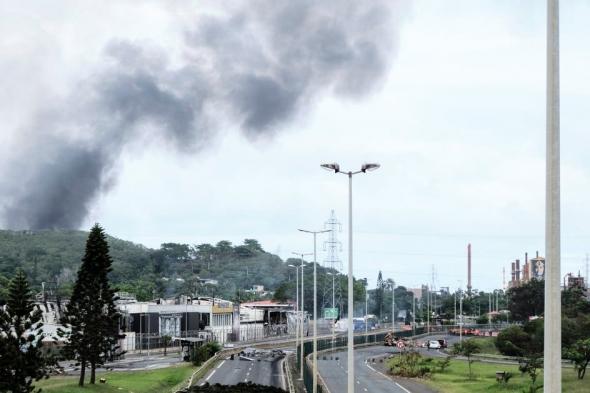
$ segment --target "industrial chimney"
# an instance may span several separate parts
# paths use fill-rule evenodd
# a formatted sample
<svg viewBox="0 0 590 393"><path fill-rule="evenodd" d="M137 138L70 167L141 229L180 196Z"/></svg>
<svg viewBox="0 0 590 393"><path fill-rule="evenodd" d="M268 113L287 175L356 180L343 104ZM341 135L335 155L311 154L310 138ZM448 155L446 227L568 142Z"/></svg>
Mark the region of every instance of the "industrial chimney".
<svg viewBox="0 0 590 393"><path fill-rule="evenodd" d="M516 277L516 281L519 285L520 283L520 260L518 259L516 259L516 271L515 269Z"/></svg>

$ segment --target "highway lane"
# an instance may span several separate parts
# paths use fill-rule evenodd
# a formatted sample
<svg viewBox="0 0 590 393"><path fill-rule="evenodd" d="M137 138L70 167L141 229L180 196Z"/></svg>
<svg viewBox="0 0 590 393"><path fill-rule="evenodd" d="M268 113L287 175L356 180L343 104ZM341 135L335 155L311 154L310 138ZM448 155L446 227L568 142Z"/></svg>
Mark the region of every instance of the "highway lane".
<svg viewBox="0 0 590 393"><path fill-rule="evenodd" d="M393 348L389 347L373 346L375 347L360 348L355 350L355 356L354 360L355 370L355 390L358 392L381 392L408 393L408 390L401 384L396 382L380 373L365 360L368 358L394 352ZM327 360L323 360L325 356L320 356L318 360L318 369L328 388L333 393L347 391L347 351L343 350L334 353L334 360L330 360L332 355L326 355Z"/></svg>
<svg viewBox="0 0 590 393"><path fill-rule="evenodd" d="M236 355L233 361L228 357L217 364L215 368L207 373L198 383L198 385L210 384L235 385L241 382L251 382L256 384L280 387L285 388L283 375L281 365L284 357L277 357L257 358L253 361L241 359Z"/></svg>
<svg viewBox="0 0 590 393"><path fill-rule="evenodd" d="M374 346L355 348L355 383L357 392L371 392L420 393L433 392L428 388L418 384L401 381L397 381L386 375L378 369L384 369L373 363L371 359L376 358L377 363L384 355L399 353L399 349L395 347ZM331 392L342 392L347 390L347 351L344 349L331 354L321 355L318 358L318 370ZM435 350L429 350L425 348L418 348L418 352L431 356L447 356L443 353ZM459 340L451 336L441 335L434 335L417 341L423 341L429 339L445 338L451 343Z"/></svg>

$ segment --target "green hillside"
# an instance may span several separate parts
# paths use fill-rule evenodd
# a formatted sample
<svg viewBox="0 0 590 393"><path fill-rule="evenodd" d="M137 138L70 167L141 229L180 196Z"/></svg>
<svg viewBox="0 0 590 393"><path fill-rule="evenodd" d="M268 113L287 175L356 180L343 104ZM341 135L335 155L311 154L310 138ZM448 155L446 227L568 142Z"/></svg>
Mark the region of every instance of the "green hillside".
<svg viewBox="0 0 590 393"><path fill-rule="evenodd" d="M267 291L275 292L275 298L282 301L295 298L295 269L288 265L299 265L300 261L295 259L282 260L276 255L264 251L258 241L246 238L242 244L236 245L224 240L214 244L203 244L195 245L172 243L165 243L157 250L112 237L108 237L111 253L114 260L110 281L119 290L134 293L139 300L148 300L157 297L169 297L182 294L211 296L240 301L255 300L255 296L244 291L255 285L263 285ZM0 230L0 305L5 297L7 279L12 277L17 267L24 270L36 292L41 292L41 282L58 283L58 293L67 297L73 286L84 250L88 232L59 230L25 231ZM323 289L332 287L332 276L326 275L326 269L318 265L318 299L320 306L331 301L331 295ZM305 270L305 296L307 309L313 308L313 270L310 263ZM339 300L346 297L346 276L339 275L336 284ZM364 295L364 280L355 280L355 298L362 299ZM203 284L199 279L217 279L218 285Z"/></svg>
<svg viewBox="0 0 590 393"><path fill-rule="evenodd" d="M241 290L249 288L255 284L263 285L270 290L275 289L288 275L286 264L277 256L265 252L256 240L249 239L242 245L235 246L227 241L221 241L215 245L206 244L196 245L169 243L163 244L160 249L153 249L109 236L109 243L114 261L111 282L120 289L136 293L140 299L147 299L153 296L171 296L182 293L192 293L214 295L232 298ZM37 231L17 231L1 230L0 235L0 288L5 279L12 276L17 268L22 268L27 274L34 288L40 290L42 282L57 282L63 294L67 295L75 278L83 253L88 232L80 231L49 230ZM217 279L220 285L215 286L198 284L198 277Z"/></svg>

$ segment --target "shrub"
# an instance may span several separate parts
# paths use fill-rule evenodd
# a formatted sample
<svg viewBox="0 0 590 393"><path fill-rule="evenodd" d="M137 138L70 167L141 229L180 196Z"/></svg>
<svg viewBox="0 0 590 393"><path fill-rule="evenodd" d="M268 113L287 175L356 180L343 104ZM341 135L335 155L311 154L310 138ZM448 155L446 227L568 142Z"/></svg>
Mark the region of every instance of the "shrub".
<svg viewBox="0 0 590 393"><path fill-rule="evenodd" d="M501 354L508 356L516 356L520 357L525 355L522 343L528 343L530 340L530 336L519 326L511 326L499 333L496 342L496 346Z"/></svg>

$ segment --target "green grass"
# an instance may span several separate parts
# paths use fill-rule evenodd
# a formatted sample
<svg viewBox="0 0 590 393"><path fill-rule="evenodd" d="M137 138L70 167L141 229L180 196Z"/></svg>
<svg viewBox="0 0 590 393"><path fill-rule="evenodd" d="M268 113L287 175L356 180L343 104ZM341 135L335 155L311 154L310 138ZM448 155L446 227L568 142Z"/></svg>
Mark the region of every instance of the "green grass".
<svg viewBox="0 0 590 393"><path fill-rule="evenodd" d="M523 376L519 373L517 365L506 365L485 363L476 361L472 364L472 368L474 376L473 380L468 379L469 372L467 362L459 360L452 360L450 366L443 374L439 373L435 373L428 379L419 380L423 383L441 393L468 393L521 392L530 385L530 380L527 375ZM586 393L590 391L590 379L578 380L574 370L570 368L562 368L563 378L563 391L570 393ZM514 375L506 385L496 382L495 375L496 371L505 371L510 372ZM537 380L537 384L542 384L543 378L542 373Z"/></svg>
<svg viewBox="0 0 590 393"><path fill-rule="evenodd" d="M479 345L481 349L481 353L484 354L500 355L500 353L496 347L495 343L496 339L495 337L486 337L482 338L477 338L476 341L478 345Z"/></svg>
<svg viewBox="0 0 590 393"><path fill-rule="evenodd" d="M109 393L113 392L122 393L152 393L171 392L184 386L196 368L190 364L184 364L182 365L147 371L123 372L109 372L97 374L97 381L95 385L86 384L83 388L78 387L78 376L59 376L53 377L47 380L37 382L36 387L43 389L43 392L52 393L70 393L93 392ZM99 378L106 378L107 382L105 385L98 382ZM85 381L89 380L89 373Z"/></svg>

